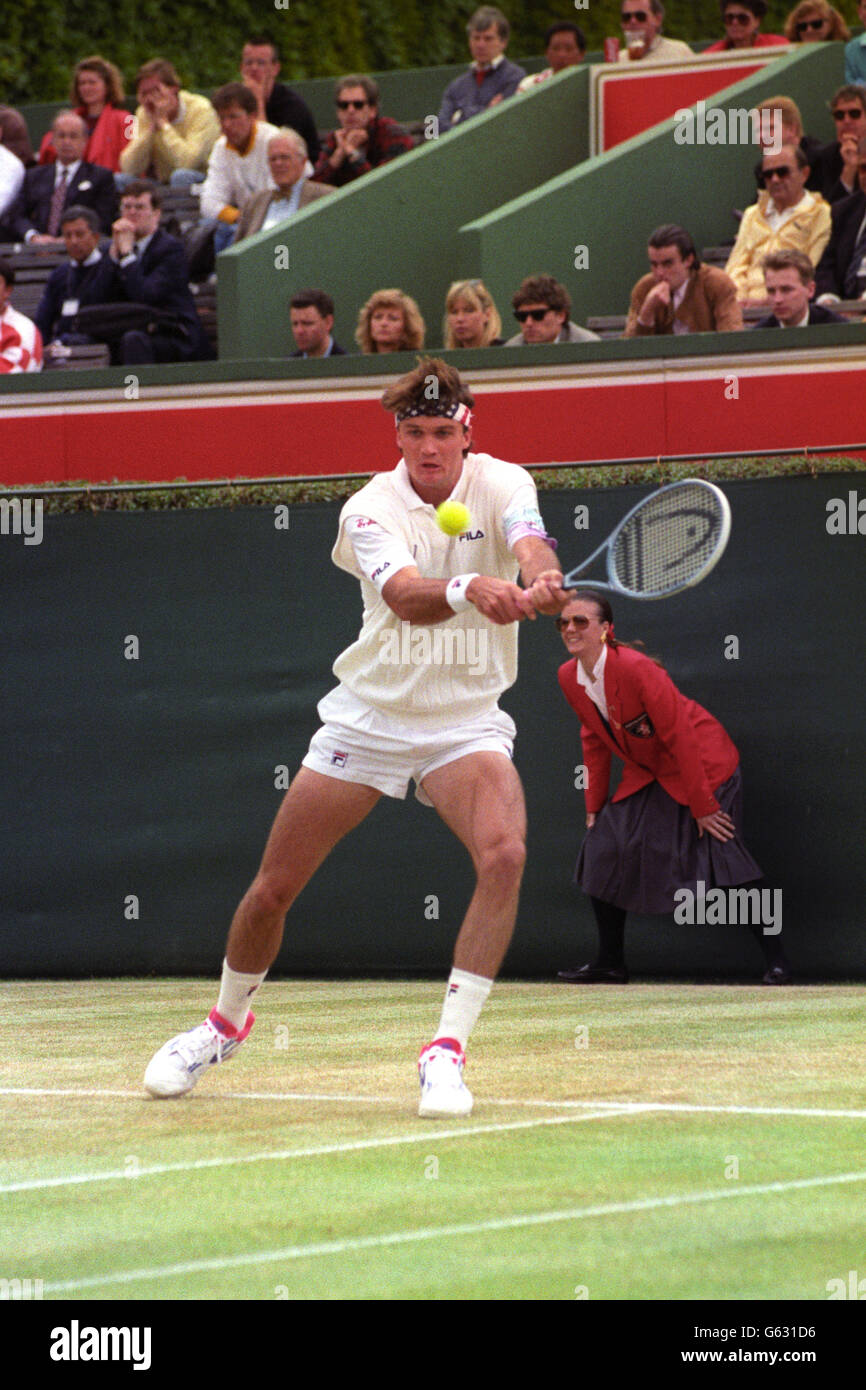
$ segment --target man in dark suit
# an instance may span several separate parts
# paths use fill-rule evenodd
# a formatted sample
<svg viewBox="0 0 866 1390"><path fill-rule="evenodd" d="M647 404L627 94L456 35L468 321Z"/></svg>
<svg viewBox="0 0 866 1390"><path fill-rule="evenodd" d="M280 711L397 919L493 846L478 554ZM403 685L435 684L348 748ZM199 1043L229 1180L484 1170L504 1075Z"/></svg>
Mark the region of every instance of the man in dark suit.
<svg viewBox="0 0 866 1390"><path fill-rule="evenodd" d="M814 156L806 187L812 191L820 192L828 202L834 203L849 196L857 187L858 142L866 135L866 88L855 85L845 85L837 90L831 101L831 111L836 125L837 139L821 147Z"/></svg>
<svg viewBox="0 0 866 1390"><path fill-rule="evenodd" d="M334 302L326 292L315 288L296 292L290 302L290 323L297 350L289 355L295 358L307 358L346 355L345 351L334 339L332 335L334 320Z"/></svg>
<svg viewBox="0 0 866 1390"><path fill-rule="evenodd" d="M767 298L774 312L755 324L754 328L793 328L826 323L846 323L841 316L812 302L815 290L814 268L806 253L792 249L784 249L765 256L762 262Z"/></svg>
<svg viewBox="0 0 866 1390"><path fill-rule="evenodd" d="M866 137L858 142L858 189L848 197L834 204L831 211L832 227L830 239L818 265L816 273L816 288L819 304L832 304L834 300L860 298L866 290L866 192Z"/></svg>
<svg viewBox="0 0 866 1390"><path fill-rule="evenodd" d="M98 291L97 280L102 254L99 248L101 233L98 217L92 208L73 205L64 211L61 222L61 233L69 257L68 261L55 268L47 283L34 317L47 349L52 342L77 343L91 340L76 332L73 321L81 307L97 302L94 296Z"/></svg>
<svg viewBox="0 0 866 1390"><path fill-rule="evenodd" d="M135 180L123 189L119 219L113 223L111 244L98 269L93 290L96 303L128 302L152 307L172 316L172 322L163 325L153 332L136 329L123 333L113 360L125 364L201 360L212 356L200 323L189 285L188 267L182 243L160 228L161 194L157 186L146 180Z"/></svg>
<svg viewBox="0 0 866 1390"><path fill-rule="evenodd" d="M84 120L74 112L66 111L58 114L52 126L53 140L57 155L56 163L34 167L26 172L20 191L5 216L4 229L14 240L54 247L63 244L59 229L63 212L70 205L91 207L97 215L101 230L107 233L110 229L117 205L116 187L111 172L82 159L88 135Z"/></svg>

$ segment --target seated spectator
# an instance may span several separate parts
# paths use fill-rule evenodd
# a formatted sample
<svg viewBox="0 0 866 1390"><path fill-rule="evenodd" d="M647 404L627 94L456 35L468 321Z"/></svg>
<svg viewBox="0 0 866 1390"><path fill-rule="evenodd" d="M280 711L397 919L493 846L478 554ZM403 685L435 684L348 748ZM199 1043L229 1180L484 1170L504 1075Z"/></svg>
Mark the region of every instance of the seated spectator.
<svg viewBox="0 0 866 1390"><path fill-rule="evenodd" d="M372 78L362 75L348 75L336 83L335 96L339 128L328 135L319 156L313 176L316 181L341 187L384 163L413 148L412 136L393 119L379 115L379 87Z"/></svg>
<svg viewBox="0 0 866 1390"><path fill-rule="evenodd" d="M788 39L779 35L761 33L760 28L768 7L765 0L719 0L725 33L724 38L710 45L703 52L710 53L725 51L787 45Z"/></svg>
<svg viewBox="0 0 866 1390"><path fill-rule="evenodd" d="M154 332L135 329L124 332L113 350L113 360L126 364L197 360L210 355L188 284L188 268L182 243L159 227L162 193L151 182L142 180L130 182L121 195L120 218L113 224L111 243L107 254L102 256L94 288L94 302L108 304L127 302L133 305L149 306L173 318L171 325L162 325Z"/></svg>
<svg viewBox="0 0 866 1390"><path fill-rule="evenodd" d="M0 147L4 147L19 159L26 168L35 162L27 124L21 113L11 106L0 105Z"/></svg>
<svg viewBox="0 0 866 1390"><path fill-rule="evenodd" d="M819 148L814 155L807 187L820 193L831 204L849 196L858 186L858 142L866 133L866 88L853 84L839 88L831 100L830 107L836 127L837 139Z"/></svg>
<svg viewBox="0 0 866 1390"><path fill-rule="evenodd" d="M61 232L69 259L52 270L34 317L49 355L54 342L70 345L94 340L77 332L73 322L81 307L101 301L101 291L98 284L98 270L102 257L100 224L92 208L73 205L64 211L61 221Z"/></svg>
<svg viewBox="0 0 866 1390"><path fill-rule="evenodd" d="M584 60L586 49L586 42L584 34L577 24L567 21L552 24L545 33L545 55L549 66L540 72L529 75L522 79L517 88L517 92L525 92L544 82L569 67L578 65Z"/></svg>
<svg viewBox="0 0 866 1390"><path fill-rule="evenodd" d="M270 179L275 186L253 196L246 204L237 224L236 242L291 218L295 213L321 197L333 195L336 191L333 187L311 181L304 173L307 162L307 148L303 138L295 129L287 128L270 136L267 149L267 160Z"/></svg>
<svg viewBox="0 0 866 1390"><path fill-rule="evenodd" d="M334 339L332 333L334 321L334 304L332 298L325 292L316 288L297 292L290 301L290 323L297 350L289 355L294 358L308 358L346 355L345 351Z"/></svg>
<svg viewBox="0 0 866 1390"><path fill-rule="evenodd" d="M815 278L819 304L827 305L842 299L866 298L866 136L858 143L858 190L849 197L833 204L831 211L832 226L830 238L816 270Z"/></svg>
<svg viewBox="0 0 866 1390"><path fill-rule="evenodd" d="M781 143L800 147L811 169L815 157L823 142L817 138L805 134L799 108L793 99L782 94L765 100L754 108L757 118L755 141L765 145L777 145L779 132L777 122L781 122ZM760 187L762 161L758 159L755 169L756 178Z"/></svg>
<svg viewBox="0 0 866 1390"><path fill-rule="evenodd" d="M515 93L521 80L526 76L524 69L506 58L505 54L510 34L510 24L502 11L493 6L485 5L476 10L468 21L467 32L472 60L468 72L455 79L446 88L438 116L438 125L440 134L498 104Z"/></svg>
<svg viewBox="0 0 866 1390"><path fill-rule="evenodd" d="M174 186L184 186L204 180L210 153L220 133L217 115L208 99L181 89L180 80L172 64L164 59L156 58L144 64L136 74L135 87L139 105L135 114L135 134L120 159L122 175L134 178L151 177Z"/></svg>
<svg viewBox="0 0 866 1390"><path fill-rule="evenodd" d="M824 0L803 0L790 12L784 26L784 33L788 43L803 43L833 41L847 41L851 38L850 32L841 14Z"/></svg>
<svg viewBox="0 0 866 1390"><path fill-rule="evenodd" d="M755 328L793 328L823 323L845 323L845 319L828 309L812 302L816 287L814 265L804 253L786 249L764 257L762 263L766 287L766 297L773 313L754 324Z"/></svg>
<svg viewBox="0 0 866 1390"><path fill-rule="evenodd" d="M74 70L69 101L86 125L87 137L83 158L116 174L120 169L120 158L132 135L133 117L123 106L125 95L121 75L116 66L96 54L78 61ZM57 157L52 131L48 131L42 141L39 153L39 164L53 163Z"/></svg>
<svg viewBox="0 0 866 1390"><path fill-rule="evenodd" d="M254 93L243 84L235 82L224 85L214 94L212 103L217 115L222 133L212 149L206 178L201 188L200 199L202 218L216 224L215 252L223 251L233 240L237 223L246 204L256 195L273 187L268 161L268 143L278 132L276 128L256 118L257 103Z"/></svg>
<svg viewBox="0 0 866 1390"><path fill-rule="evenodd" d="M846 83L866 84L866 0L858 0L857 10L860 22L864 27L864 32L848 42L845 49L845 65L844 78Z"/></svg>
<svg viewBox="0 0 866 1390"><path fill-rule="evenodd" d="M651 271L637 282L632 291L624 337L742 330L743 322L736 287L730 277L722 269L701 264L692 238L684 229L674 224L667 224L656 229L649 238L648 253Z"/></svg>
<svg viewBox="0 0 866 1390"><path fill-rule="evenodd" d="M620 18L627 47L619 52L619 62L642 61L657 63L664 63L688 59L695 56L690 47L684 42L663 37L661 31L664 20L664 7L660 0L623 0Z"/></svg>
<svg viewBox="0 0 866 1390"><path fill-rule="evenodd" d="M453 282L446 296L444 335L444 345L448 349L482 347L504 344L501 335L501 318L491 295L480 279L472 279Z"/></svg>
<svg viewBox="0 0 866 1390"><path fill-rule="evenodd" d="M314 117L309 107L299 94L286 85L277 81L281 63L278 47L268 35L254 35L243 46L240 66L241 80L254 94L257 102L256 119L279 128L287 127L296 130L305 140L310 160L315 164L319 155L319 139Z"/></svg>
<svg viewBox="0 0 866 1390"><path fill-rule="evenodd" d="M564 342L598 341L598 335L570 321L571 302L567 289L551 276L542 274L526 278L512 297L514 316L521 325L521 332L506 341L508 347Z"/></svg>
<svg viewBox="0 0 866 1390"><path fill-rule="evenodd" d="M735 243L725 269L735 282L740 303L767 302L761 262L765 256L777 250L792 249L803 251L815 265L819 259L829 239L831 221L829 204L819 195L805 190L809 167L801 149L785 144L776 155L765 151L761 168L765 187L754 204L747 208L743 216Z"/></svg>
<svg viewBox="0 0 866 1390"><path fill-rule="evenodd" d="M13 207L24 182L25 170L23 162L7 148L0 143L0 239L15 240L14 231L4 225L4 215Z"/></svg>
<svg viewBox="0 0 866 1390"><path fill-rule="evenodd" d="M6 259L0 259L0 375L39 371L42 366L42 339L38 328L30 319L13 308L10 301L15 281L15 272L12 263Z"/></svg>
<svg viewBox="0 0 866 1390"><path fill-rule="evenodd" d="M355 339L362 353L387 353L406 350L415 350L424 347L425 325L417 304L412 298L398 289L384 289L374 293L360 309Z"/></svg>
<svg viewBox="0 0 866 1390"><path fill-rule="evenodd" d="M51 127L56 156L56 162L27 170L18 196L6 215L5 222L13 231L15 240L52 247L62 245L60 234L61 215L65 208L73 204L91 207L97 213L102 231L109 231L116 208L116 190L113 176L105 169L82 158L88 136L85 123L77 113L68 110L57 114Z"/></svg>

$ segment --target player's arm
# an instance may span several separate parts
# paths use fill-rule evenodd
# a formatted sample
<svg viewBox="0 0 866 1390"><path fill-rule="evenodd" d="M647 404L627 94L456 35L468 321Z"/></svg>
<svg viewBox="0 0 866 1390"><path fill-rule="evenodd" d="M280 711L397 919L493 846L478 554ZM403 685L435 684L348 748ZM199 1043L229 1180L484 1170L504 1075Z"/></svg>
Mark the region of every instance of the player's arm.
<svg viewBox="0 0 866 1390"><path fill-rule="evenodd" d="M423 578L414 566L408 566L395 574L381 589L382 597L401 620L419 624L430 624L446 620L471 605L492 622L503 625L528 617L535 618L535 607L526 591L516 584L492 576L472 575L464 585L458 582L466 576L453 580Z"/></svg>
<svg viewBox="0 0 866 1390"><path fill-rule="evenodd" d="M506 543L518 562L522 582L535 610L550 615L558 614L567 601L567 595L562 589L562 571L555 552L556 542L549 538L538 507L537 495L534 483L528 482L518 488L510 498L503 512L502 523Z"/></svg>
<svg viewBox="0 0 866 1390"><path fill-rule="evenodd" d="M502 625L535 615L535 609L527 594L516 584L494 577L475 574L448 579L423 577L414 563L414 557L405 541L368 517L359 516L346 519L346 533L351 543L358 570L375 586L386 603L402 620L417 624L433 624L447 620L472 605L491 621Z"/></svg>
<svg viewBox="0 0 866 1390"><path fill-rule="evenodd" d="M529 535L512 542L512 550L520 565L521 579L535 610L547 615L557 615L568 600L567 592L562 589L562 571L554 550L546 539Z"/></svg>

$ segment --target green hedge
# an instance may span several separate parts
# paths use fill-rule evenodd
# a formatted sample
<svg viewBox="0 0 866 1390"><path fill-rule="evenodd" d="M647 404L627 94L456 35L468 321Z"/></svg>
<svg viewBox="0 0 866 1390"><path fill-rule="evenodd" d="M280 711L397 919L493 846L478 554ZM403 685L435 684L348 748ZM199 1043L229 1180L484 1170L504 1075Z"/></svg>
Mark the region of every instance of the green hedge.
<svg viewBox="0 0 866 1390"><path fill-rule="evenodd" d="M97 51L118 64L129 82L142 61L157 55L173 60L188 88L209 89L237 76L237 58L244 38L254 31L268 30L282 47L285 78L298 80L359 70L373 72L462 62L467 56L465 22L476 7L474 0L311 0L272 0L179 0L163 5L137 0L10 0L4 7L0 38L0 100L19 104L66 99L71 67L83 55ZM558 1L502 0L501 7L512 22L511 56L540 55L545 28L555 20L573 17L586 32L590 49L599 50L605 37L619 32L619 0L585 0L583 9ZM666 33L694 41L717 37L721 31L717 0L667 0ZM764 29L779 32L791 5L772 0ZM839 6L850 23L857 23L853 0Z"/></svg>

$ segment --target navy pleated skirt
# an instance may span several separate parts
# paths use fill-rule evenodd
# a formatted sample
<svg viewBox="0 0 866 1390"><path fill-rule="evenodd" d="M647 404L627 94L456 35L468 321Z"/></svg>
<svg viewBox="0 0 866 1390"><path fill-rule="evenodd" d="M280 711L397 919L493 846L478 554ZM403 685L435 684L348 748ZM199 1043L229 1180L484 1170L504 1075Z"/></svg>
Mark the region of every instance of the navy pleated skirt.
<svg viewBox="0 0 866 1390"><path fill-rule="evenodd" d="M694 893L699 880L708 887L734 887L762 879L762 871L744 844L742 836L742 780L739 766L728 780L715 790L716 801L735 823L736 837L723 843L706 832L702 837L689 807L678 804L656 780L619 802L608 802L598 814L594 826L586 832L573 878L590 896L642 915L669 914L678 906L673 894L686 887Z"/></svg>

